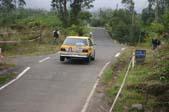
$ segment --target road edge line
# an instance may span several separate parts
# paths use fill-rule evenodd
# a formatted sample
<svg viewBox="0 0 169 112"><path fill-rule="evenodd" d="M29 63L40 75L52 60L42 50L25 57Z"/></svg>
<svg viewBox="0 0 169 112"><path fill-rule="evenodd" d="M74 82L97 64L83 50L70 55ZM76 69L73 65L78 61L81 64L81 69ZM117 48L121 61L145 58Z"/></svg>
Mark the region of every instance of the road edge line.
<svg viewBox="0 0 169 112"><path fill-rule="evenodd" d="M45 61L50 59L52 57L47 57L41 60L39 60L39 63L41 63Z"/></svg>
<svg viewBox="0 0 169 112"><path fill-rule="evenodd" d="M12 84L23 76L27 71L31 69L32 68L28 67L20 73L17 77L6 84L1 87L0 86L0 91L4 89L10 85Z"/></svg>
<svg viewBox="0 0 169 112"><path fill-rule="evenodd" d="M119 51L115 56L116 58L120 56L121 53Z"/></svg>
<svg viewBox="0 0 169 112"><path fill-rule="evenodd" d="M100 78L102 75L104 71L111 62L110 61L106 63L102 69L98 76L98 78L95 83L88 97L87 98L87 99L84 105L83 106L82 110L80 111L82 112L86 112L87 109L91 100L91 99L93 96L97 86L100 80Z"/></svg>
<svg viewBox="0 0 169 112"><path fill-rule="evenodd" d="M123 51L127 48L121 48L121 51Z"/></svg>

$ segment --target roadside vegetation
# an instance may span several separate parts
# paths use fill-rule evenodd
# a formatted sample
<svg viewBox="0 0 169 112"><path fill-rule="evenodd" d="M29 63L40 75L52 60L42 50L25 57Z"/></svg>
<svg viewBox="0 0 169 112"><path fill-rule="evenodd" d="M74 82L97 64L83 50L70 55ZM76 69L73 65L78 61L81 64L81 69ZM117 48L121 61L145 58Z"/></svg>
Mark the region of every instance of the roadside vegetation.
<svg viewBox="0 0 169 112"><path fill-rule="evenodd" d="M3 63L0 63L0 86L1 86L6 83L10 81L11 80L16 77L16 74L12 72L6 72L10 70L8 69L15 67L15 65Z"/></svg>
<svg viewBox="0 0 169 112"><path fill-rule="evenodd" d="M89 0L83 1L76 3L78 1L69 1L65 0L61 1L54 1L56 0L51 1L51 11L40 10L36 9L25 9L26 2L23 0L17 0L19 1L13 0L1 0L0 3L0 17L1 15L0 22L0 42L1 40L0 48L2 48L3 54L7 56L16 55L25 55L53 53L57 51L60 45L63 41L66 35L78 35L79 33L84 35L88 35L90 30L87 26L91 16L92 16L88 11L84 11L83 9L87 9L92 7L92 4L93 0ZM58 42L54 42L53 31L57 29L61 34L59 40L58 38ZM12 41L12 43L2 43L5 42L10 42L8 41ZM68 5L72 6L68 9ZM58 4L63 4L61 5Z"/></svg>
<svg viewBox="0 0 169 112"><path fill-rule="evenodd" d="M101 83L105 86L105 93L107 97L107 101L109 105L111 105L119 89L123 79L133 52L136 49L145 49L147 52L146 59L144 64L136 65L135 68L130 71L124 88L115 106L114 112L168 112L169 108L169 66L168 62L169 56L169 28L168 24L169 16L168 9L169 11L169 4L168 0L149 0L149 6L143 10L141 14L137 14L134 10L134 2L131 0L122 0L122 2L126 7L126 9L122 9L110 10L112 9L101 10L94 14L97 15L93 19L92 24L95 26L99 25L105 27L109 32L113 39L117 40L121 43L132 45L132 47L129 47L119 58L116 64L111 67L108 71L106 71ZM161 46L155 50L152 50L152 38L156 38L161 41ZM140 105L144 107L141 110L137 109L141 106ZM136 104L136 108L134 107Z"/></svg>
<svg viewBox="0 0 169 112"><path fill-rule="evenodd" d="M1 86L6 83L10 81L16 77L16 74L12 73L10 73L8 74L0 75L0 86Z"/></svg>
<svg viewBox="0 0 169 112"><path fill-rule="evenodd" d="M136 65L134 69L131 69L124 88L115 106L114 112L125 112L123 111L135 112L139 110L136 109L131 107L135 104L139 104L143 105L143 107L140 111L143 112L159 112L159 111L163 112L167 112L169 109L169 78L168 73L169 75L169 63L168 59L169 57L168 53L169 54L168 50L169 46L168 44L164 44L156 53L158 53L154 55L152 50L150 49L146 49L147 51L147 55L145 63L140 65ZM128 48L118 59L117 63L111 67L113 68L104 73L105 74L102 80L102 82L105 86L105 93L108 98L108 104L111 105L119 89L122 82L130 60L133 50L133 48Z"/></svg>

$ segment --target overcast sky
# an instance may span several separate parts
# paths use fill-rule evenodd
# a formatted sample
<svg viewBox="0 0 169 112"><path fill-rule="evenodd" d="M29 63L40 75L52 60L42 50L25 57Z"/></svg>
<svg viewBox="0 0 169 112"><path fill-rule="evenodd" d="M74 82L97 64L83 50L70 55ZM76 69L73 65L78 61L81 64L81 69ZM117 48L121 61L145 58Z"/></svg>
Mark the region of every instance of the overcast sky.
<svg viewBox="0 0 169 112"><path fill-rule="evenodd" d="M120 7L124 7L120 4L121 2L121 0L95 0L94 4L94 8L91 10L96 10L102 8L111 8L115 9L118 3L119 8ZM29 8L33 8L42 9L50 10L51 6L50 7L51 1L52 0L25 0L27 4L28 9ZM135 7L137 12L141 12L143 8L144 8L148 5L147 0L134 0L135 2L136 7L135 5Z"/></svg>

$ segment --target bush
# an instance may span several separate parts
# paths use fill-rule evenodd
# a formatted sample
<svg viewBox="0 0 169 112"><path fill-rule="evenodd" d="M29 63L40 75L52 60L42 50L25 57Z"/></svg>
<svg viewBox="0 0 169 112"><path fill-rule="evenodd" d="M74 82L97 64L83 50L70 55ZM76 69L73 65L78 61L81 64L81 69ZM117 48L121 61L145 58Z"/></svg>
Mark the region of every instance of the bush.
<svg viewBox="0 0 169 112"><path fill-rule="evenodd" d="M18 20L17 23L20 24L24 24L30 26L28 27L39 26L43 26L50 27L61 26L61 21L58 19L60 18L58 18L54 15L47 14L47 15L32 16L24 19L22 20Z"/></svg>
<svg viewBox="0 0 169 112"><path fill-rule="evenodd" d="M88 28L86 27L88 26L76 25L72 25L71 27L67 28L65 32L66 32L66 35L72 35L73 36L81 34L81 35L88 36L89 34L90 29Z"/></svg>

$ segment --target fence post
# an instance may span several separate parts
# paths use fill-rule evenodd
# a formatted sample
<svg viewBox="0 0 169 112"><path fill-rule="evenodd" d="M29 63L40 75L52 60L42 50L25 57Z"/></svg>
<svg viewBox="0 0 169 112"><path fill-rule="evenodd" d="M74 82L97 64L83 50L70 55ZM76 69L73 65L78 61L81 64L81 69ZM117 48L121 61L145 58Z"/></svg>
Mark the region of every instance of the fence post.
<svg viewBox="0 0 169 112"><path fill-rule="evenodd" d="M135 52L133 50L132 61L132 68L136 67L135 66Z"/></svg>

